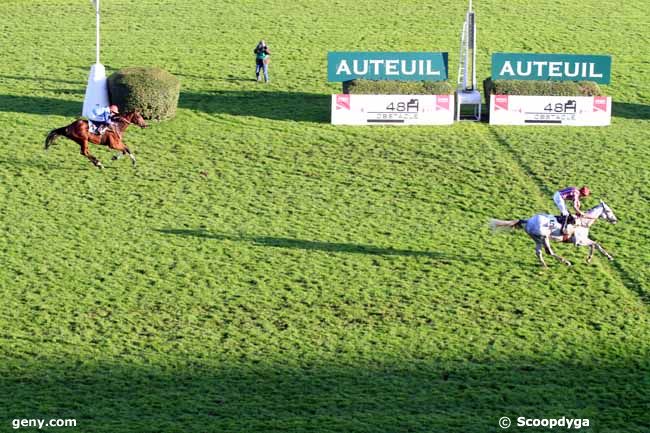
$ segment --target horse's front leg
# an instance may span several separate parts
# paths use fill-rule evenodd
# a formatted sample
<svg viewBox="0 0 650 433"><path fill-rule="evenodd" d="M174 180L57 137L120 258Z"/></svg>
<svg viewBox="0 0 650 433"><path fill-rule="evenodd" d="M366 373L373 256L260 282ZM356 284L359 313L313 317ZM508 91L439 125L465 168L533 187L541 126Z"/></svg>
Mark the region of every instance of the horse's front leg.
<svg viewBox="0 0 650 433"><path fill-rule="evenodd" d="M128 147L125 144L124 148L124 152L131 158L133 167L137 166L136 165L136 159L135 157Z"/></svg>
<svg viewBox="0 0 650 433"><path fill-rule="evenodd" d="M89 150L88 142L89 141L86 140L79 142L81 149L80 148L80 153L91 161L96 167L100 169L104 168L101 162L96 157L91 154Z"/></svg>
<svg viewBox="0 0 650 433"><path fill-rule="evenodd" d="M593 255L595 248L595 244L593 241L589 246L589 253L587 258L586 261L588 264L591 263L592 257L593 259Z"/></svg>
<svg viewBox="0 0 650 433"><path fill-rule="evenodd" d="M116 161L120 159L125 155L127 155L131 158L133 166L137 165L136 164L136 160L135 156L131 153L129 149L125 147L125 150L122 151L116 154L112 157L112 160Z"/></svg>
<svg viewBox="0 0 650 433"><path fill-rule="evenodd" d="M542 267L546 269L548 267L545 262L543 258L543 256L542 249L543 245L541 242L537 242L536 245L535 251L538 258L542 266Z"/></svg>
<svg viewBox="0 0 650 433"><path fill-rule="evenodd" d="M591 262L595 248L595 242L588 238L584 237L576 237L574 242L576 246L580 247L583 246L589 247L589 252L586 261L587 264L591 263Z"/></svg>
<svg viewBox="0 0 650 433"><path fill-rule="evenodd" d="M546 250L547 253L553 257L554 257L559 261L567 265L568 266L572 266L571 262L562 257L562 256L555 254L551 247L549 238L545 236L544 241L544 246Z"/></svg>
<svg viewBox="0 0 650 433"><path fill-rule="evenodd" d="M611 261L614 260L613 256L610 255L599 243L595 242L594 243L595 247L604 255Z"/></svg>
<svg viewBox="0 0 650 433"><path fill-rule="evenodd" d="M133 166L137 165L135 157L127 146L122 142L115 139L111 139L108 143L109 148L120 152L114 156L113 155L113 160L117 160L123 156L121 155L127 154L131 158Z"/></svg>

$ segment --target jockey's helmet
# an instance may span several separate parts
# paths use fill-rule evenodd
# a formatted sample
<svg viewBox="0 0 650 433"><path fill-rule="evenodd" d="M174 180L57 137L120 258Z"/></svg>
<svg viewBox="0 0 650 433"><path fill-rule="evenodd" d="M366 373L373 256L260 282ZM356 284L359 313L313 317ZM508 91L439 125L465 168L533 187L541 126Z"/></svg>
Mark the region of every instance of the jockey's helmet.
<svg viewBox="0 0 650 433"><path fill-rule="evenodd" d="M590 195L590 191L588 187L586 186L582 186L579 191L582 196L586 196L585 197Z"/></svg>
<svg viewBox="0 0 650 433"><path fill-rule="evenodd" d="M119 113L119 110L117 105L113 104L109 106L109 110L113 113Z"/></svg>

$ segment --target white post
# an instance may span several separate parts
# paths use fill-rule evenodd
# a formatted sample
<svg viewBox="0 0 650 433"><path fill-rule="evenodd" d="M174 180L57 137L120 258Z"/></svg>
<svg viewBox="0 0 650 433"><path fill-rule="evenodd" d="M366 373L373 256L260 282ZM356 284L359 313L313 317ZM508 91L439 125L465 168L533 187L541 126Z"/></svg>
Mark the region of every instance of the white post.
<svg viewBox="0 0 650 433"><path fill-rule="evenodd" d="M100 0L90 0L95 7L96 15L96 63L91 68L84 100L82 111L83 116L89 117L93 109L96 105L105 106L109 105L108 89L105 68L100 62Z"/></svg>
<svg viewBox="0 0 650 433"><path fill-rule="evenodd" d="M96 63L99 64L100 62L100 0L94 0L96 11Z"/></svg>
<svg viewBox="0 0 650 433"><path fill-rule="evenodd" d="M466 27L467 35L466 39L465 56L464 62L465 62L463 82L463 90L467 89L468 82L467 78L468 68L471 67L469 61L469 52L471 45L471 40L470 40L472 33L470 18L470 12L468 12L466 16ZM470 0L470 5L472 1Z"/></svg>

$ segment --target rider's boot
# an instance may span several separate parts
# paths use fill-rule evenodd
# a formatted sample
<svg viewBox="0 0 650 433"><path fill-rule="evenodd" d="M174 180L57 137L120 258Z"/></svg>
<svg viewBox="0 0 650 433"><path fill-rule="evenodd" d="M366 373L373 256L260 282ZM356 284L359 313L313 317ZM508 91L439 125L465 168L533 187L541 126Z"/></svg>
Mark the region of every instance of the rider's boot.
<svg viewBox="0 0 650 433"><path fill-rule="evenodd" d="M567 228L569 220L570 217L568 215L564 217L564 218L561 230L561 232L563 235L567 235Z"/></svg>

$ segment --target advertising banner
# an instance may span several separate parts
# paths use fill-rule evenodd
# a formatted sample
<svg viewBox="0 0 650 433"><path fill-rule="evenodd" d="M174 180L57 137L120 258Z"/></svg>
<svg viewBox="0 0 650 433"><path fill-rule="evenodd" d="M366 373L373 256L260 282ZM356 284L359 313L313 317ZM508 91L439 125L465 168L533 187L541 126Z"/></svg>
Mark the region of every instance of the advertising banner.
<svg viewBox="0 0 650 433"><path fill-rule="evenodd" d="M443 81L448 79L448 53L432 52L328 52L328 82L341 82L356 79L379 80L424 81Z"/></svg>
<svg viewBox="0 0 650 433"><path fill-rule="evenodd" d="M611 124L611 97L602 96L592 97L546 96L495 95L490 96L490 124L501 125L557 125L580 126L606 126Z"/></svg>
<svg viewBox="0 0 650 433"><path fill-rule="evenodd" d="M602 84L610 84L612 56L602 55L540 54L504 53L493 53L492 58L492 80L540 80L563 81L592 81Z"/></svg>
<svg viewBox="0 0 650 433"><path fill-rule="evenodd" d="M454 95L377 95L355 94L332 94L331 123L337 125L448 125L454 123Z"/></svg>

